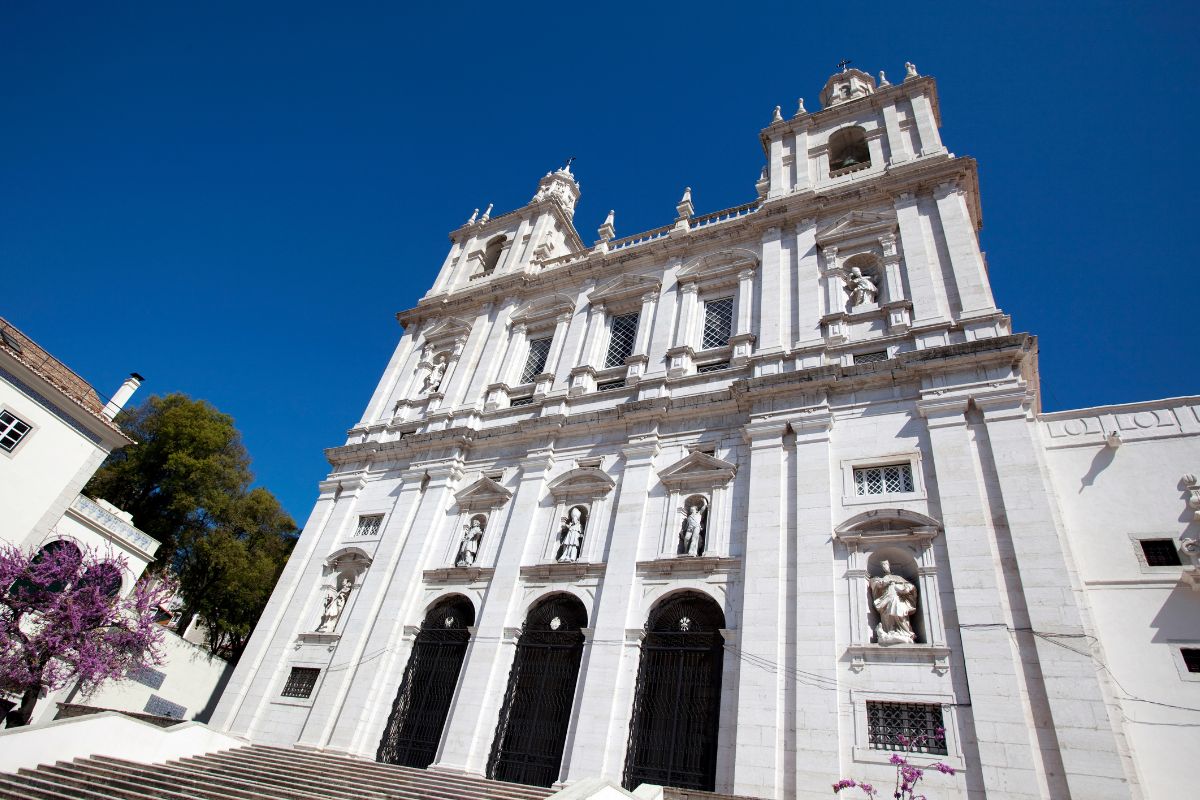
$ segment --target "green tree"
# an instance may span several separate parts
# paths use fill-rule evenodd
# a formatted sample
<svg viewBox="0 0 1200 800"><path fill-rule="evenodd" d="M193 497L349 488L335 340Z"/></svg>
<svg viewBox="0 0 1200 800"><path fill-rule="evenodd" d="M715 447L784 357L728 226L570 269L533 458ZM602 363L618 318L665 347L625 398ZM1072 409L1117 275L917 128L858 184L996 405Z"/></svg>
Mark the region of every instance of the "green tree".
<svg viewBox="0 0 1200 800"><path fill-rule="evenodd" d="M236 659L241 653L295 542L296 525L269 490L249 487L253 481L249 456L232 419L206 402L179 393L148 398L141 406L125 411L116 419L136 443L112 454L85 488L86 493L109 500L132 514L135 524L162 543L154 569L177 573L184 605L183 626L198 612L207 626L208 645L212 650Z"/></svg>

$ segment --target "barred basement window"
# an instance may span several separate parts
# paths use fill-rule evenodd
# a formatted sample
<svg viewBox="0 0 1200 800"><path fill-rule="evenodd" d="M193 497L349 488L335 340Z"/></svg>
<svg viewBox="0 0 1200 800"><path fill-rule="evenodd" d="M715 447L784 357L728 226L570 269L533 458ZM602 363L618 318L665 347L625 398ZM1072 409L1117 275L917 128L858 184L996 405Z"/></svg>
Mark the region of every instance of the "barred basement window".
<svg viewBox="0 0 1200 800"><path fill-rule="evenodd" d="M854 477L857 496L899 493L909 493L915 491L911 467L909 463L860 468L854 468Z"/></svg>
<svg viewBox="0 0 1200 800"><path fill-rule="evenodd" d="M20 442L31 430L31 426L7 411L0 411L0 448L7 452L12 452Z"/></svg>
<svg viewBox="0 0 1200 800"><path fill-rule="evenodd" d="M622 379L610 381L597 384L597 391L599 392L617 389L624 388L626 380Z"/></svg>
<svg viewBox="0 0 1200 800"><path fill-rule="evenodd" d="M532 396L515 398L511 399L509 405L512 407L527 406L532 404L533 400Z"/></svg>
<svg viewBox="0 0 1200 800"><path fill-rule="evenodd" d="M1146 561L1147 566L1178 566L1182 564L1175 542L1169 539L1146 539L1139 542Z"/></svg>
<svg viewBox="0 0 1200 800"><path fill-rule="evenodd" d="M697 374L701 374L714 372L728 369L730 366L730 361L722 361L697 366Z"/></svg>
<svg viewBox="0 0 1200 800"><path fill-rule="evenodd" d="M1200 673L1200 648L1181 648L1180 651L1186 668L1189 673Z"/></svg>
<svg viewBox="0 0 1200 800"><path fill-rule="evenodd" d="M521 384L530 383L538 375L544 371L551 344L552 338L533 339L529 343L529 349L526 363L520 379Z"/></svg>
<svg viewBox="0 0 1200 800"><path fill-rule="evenodd" d="M382 513L374 515L363 515L359 517L355 537L373 537L379 535L383 517Z"/></svg>
<svg viewBox="0 0 1200 800"><path fill-rule="evenodd" d="M853 364L861 364L879 362L888 360L888 356L886 350L865 353L853 354Z"/></svg>
<svg viewBox="0 0 1200 800"><path fill-rule="evenodd" d="M144 707L144 713L151 714L157 716L183 720L187 712L187 708L181 705L167 700L155 694L151 694Z"/></svg>
<svg viewBox="0 0 1200 800"><path fill-rule="evenodd" d="M921 753L947 755L942 706L933 704L878 702L868 701L866 705L867 713L868 745L871 750L910 750Z"/></svg>
<svg viewBox="0 0 1200 800"><path fill-rule="evenodd" d="M134 670L130 670L127 674L127 678L150 688L155 689L160 689L165 681L166 674L152 668L143 666Z"/></svg>
<svg viewBox="0 0 1200 800"><path fill-rule="evenodd" d="M293 667L281 693L282 697L305 698L310 698L321 669L315 668Z"/></svg>
<svg viewBox="0 0 1200 800"><path fill-rule="evenodd" d="M622 366L633 351L639 318L639 313L632 313L611 318L610 337L604 368Z"/></svg>
<svg viewBox="0 0 1200 800"><path fill-rule="evenodd" d="M705 302L705 316L701 347L705 349L727 346L732 333L733 305L733 297L726 297Z"/></svg>

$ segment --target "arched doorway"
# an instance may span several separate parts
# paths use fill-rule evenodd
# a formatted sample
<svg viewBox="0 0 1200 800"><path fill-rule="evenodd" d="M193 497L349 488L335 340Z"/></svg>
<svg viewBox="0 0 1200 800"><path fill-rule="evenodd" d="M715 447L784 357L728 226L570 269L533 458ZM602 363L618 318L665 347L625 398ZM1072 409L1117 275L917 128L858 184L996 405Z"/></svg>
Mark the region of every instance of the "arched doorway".
<svg viewBox="0 0 1200 800"><path fill-rule="evenodd" d="M493 779L549 787L558 779L566 735L571 716L584 639L581 629L587 625L587 613L581 602L571 595L559 594L545 599L530 610L520 635L488 767L488 777Z"/></svg>
<svg viewBox="0 0 1200 800"><path fill-rule="evenodd" d="M377 761L421 768L427 768L435 758L470 636L467 628L474 624L475 614L473 606L465 597L455 595L442 600L435 604L427 614L418 633L377 754Z"/></svg>
<svg viewBox="0 0 1200 800"><path fill-rule="evenodd" d="M642 646L623 784L630 790L643 783L714 792L718 737L724 641L720 631L726 625L721 609L711 598L691 592L669 597L650 613Z"/></svg>

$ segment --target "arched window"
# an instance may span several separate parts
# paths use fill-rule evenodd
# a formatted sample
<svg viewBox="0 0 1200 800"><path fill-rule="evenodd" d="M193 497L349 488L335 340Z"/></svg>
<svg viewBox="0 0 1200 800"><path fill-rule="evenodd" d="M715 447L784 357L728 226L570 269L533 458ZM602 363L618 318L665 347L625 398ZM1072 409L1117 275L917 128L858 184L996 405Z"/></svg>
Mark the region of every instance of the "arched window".
<svg viewBox="0 0 1200 800"><path fill-rule="evenodd" d="M470 636L467 628L474 624L474 607L467 598L456 595L440 600L428 612L417 635L377 753L377 761L426 769L435 758Z"/></svg>
<svg viewBox="0 0 1200 800"><path fill-rule="evenodd" d="M516 652L488 766L487 778L550 788L559 777L561 760L572 709L584 640L581 629L587 626L587 614L581 602L571 595L557 594L546 598L530 610L516 645Z"/></svg>
<svg viewBox="0 0 1200 800"><path fill-rule="evenodd" d="M32 560L32 564L40 564L48 557L58 554L73 561L76 567L75 574L83 558L82 553L77 545L68 540L59 539L51 541L41 547ZM41 591L53 594L60 593L66 590L69 582L61 581L56 581L43 587L37 586L25 578L21 578L9 588L9 592L15 595L19 593L24 598L36 603Z"/></svg>
<svg viewBox="0 0 1200 800"><path fill-rule="evenodd" d="M490 241L487 245L485 249L482 261L482 274L485 275L491 274L495 269L503 252L507 239L505 236L498 236Z"/></svg>
<svg viewBox="0 0 1200 800"><path fill-rule="evenodd" d="M650 613L642 646L623 784L630 791L643 783L714 792L718 738L724 640L720 632L725 623L722 611L714 600L693 591L669 597Z"/></svg>
<svg viewBox="0 0 1200 800"><path fill-rule="evenodd" d="M870 155L865 132L862 127L855 126L837 131L829 139L830 176L833 177L870 166Z"/></svg>
<svg viewBox="0 0 1200 800"><path fill-rule="evenodd" d="M89 568L77 584L78 588L91 587L97 587L101 595L110 599L117 597L120 592L122 581L121 573L118 567L111 563L100 563Z"/></svg>

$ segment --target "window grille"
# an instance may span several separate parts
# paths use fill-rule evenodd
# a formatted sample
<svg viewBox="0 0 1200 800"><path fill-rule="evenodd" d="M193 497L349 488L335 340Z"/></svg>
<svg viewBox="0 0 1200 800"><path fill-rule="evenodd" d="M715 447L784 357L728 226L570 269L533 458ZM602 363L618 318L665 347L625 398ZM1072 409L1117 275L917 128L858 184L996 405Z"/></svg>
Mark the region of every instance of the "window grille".
<svg viewBox="0 0 1200 800"><path fill-rule="evenodd" d="M281 694L283 697L304 698L310 697L315 686L320 670L316 668L293 667L286 682Z"/></svg>
<svg viewBox="0 0 1200 800"><path fill-rule="evenodd" d="M874 467L860 468L854 469L854 476L857 496L915 492L911 466L907 463Z"/></svg>
<svg viewBox="0 0 1200 800"><path fill-rule="evenodd" d="M136 682L153 689L160 689L165 681L166 674L162 672L149 667L140 667L128 672L127 677Z"/></svg>
<svg viewBox="0 0 1200 800"><path fill-rule="evenodd" d="M7 452L12 452L19 443L31 430L31 426L7 411L0 411L0 448Z"/></svg>
<svg viewBox="0 0 1200 800"><path fill-rule="evenodd" d="M598 383L597 386L597 391L599 392L617 389L624 388L626 380L622 379Z"/></svg>
<svg viewBox="0 0 1200 800"><path fill-rule="evenodd" d="M879 702L867 701L866 706L867 711L868 745L871 750L910 750L921 753L947 755L942 706L934 704ZM900 737L907 740L907 745Z"/></svg>
<svg viewBox="0 0 1200 800"><path fill-rule="evenodd" d="M359 517L356 533L356 537L374 537L379 535L383 517L381 513L376 515L363 515Z"/></svg>
<svg viewBox="0 0 1200 800"><path fill-rule="evenodd" d="M152 694L146 703L144 708L144 712L152 715L182 720L185 716L187 711L186 707L169 701L157 695Z"/></svg>
<svg viewBox="0 0 1200 800"><path fill-rule="evenodd" d="M1200 673L1200 648L1181 648L1181 654L1186 668L1189 673Z"/></svg>
<svg viewBox="0 0 1200 800"><path fill-rule="evenodd" d="M727 346L732 333L733 305L733 297L726 297L705 302L705 317L701 347L705 349Z"/></svg>
<svg viewBox="0 0 1200 800"><path fill-rule="evenodd" d="M722 361L697 366L697 374L701 374L714 372L728 369L730 366L730 361Z"/></svg>
<svg viewBox="0 0 1200 800"><path fill-rule="evenodd" d="M1147 566L1181 566L1181 561L1175 542L1169 539L1148 539L1139 541Z"/></svg>
<svg viewBox="0 0 1200 800"><path fill-rule="evenodd" d="M525 366L519 383L523 384L532 382L535 377L544 371L551 344L552 338L530 340L528 354Z"/></svg>
<svg viewBox="0 0 1200 800"><path fill-rule="evenodd" d="M609 344L604 366L608 368L623 365L626 359L633 353L639 318L638 312L614 317L611 319Z"/></svg>
<svg viewBox="0 0 1200 800"><path fill-rule="evenodd" d="M859 364L879 362L888 360L887 350L864 353L860 353L853 356L853 364Z"/></svg>
<svg viewBox="0 0 1200 800"><path fill-rule="evenodd" d="M527 406L533 404L533 397L531 396L512 398L509 403L510 407L514 407Z"/></svg>

